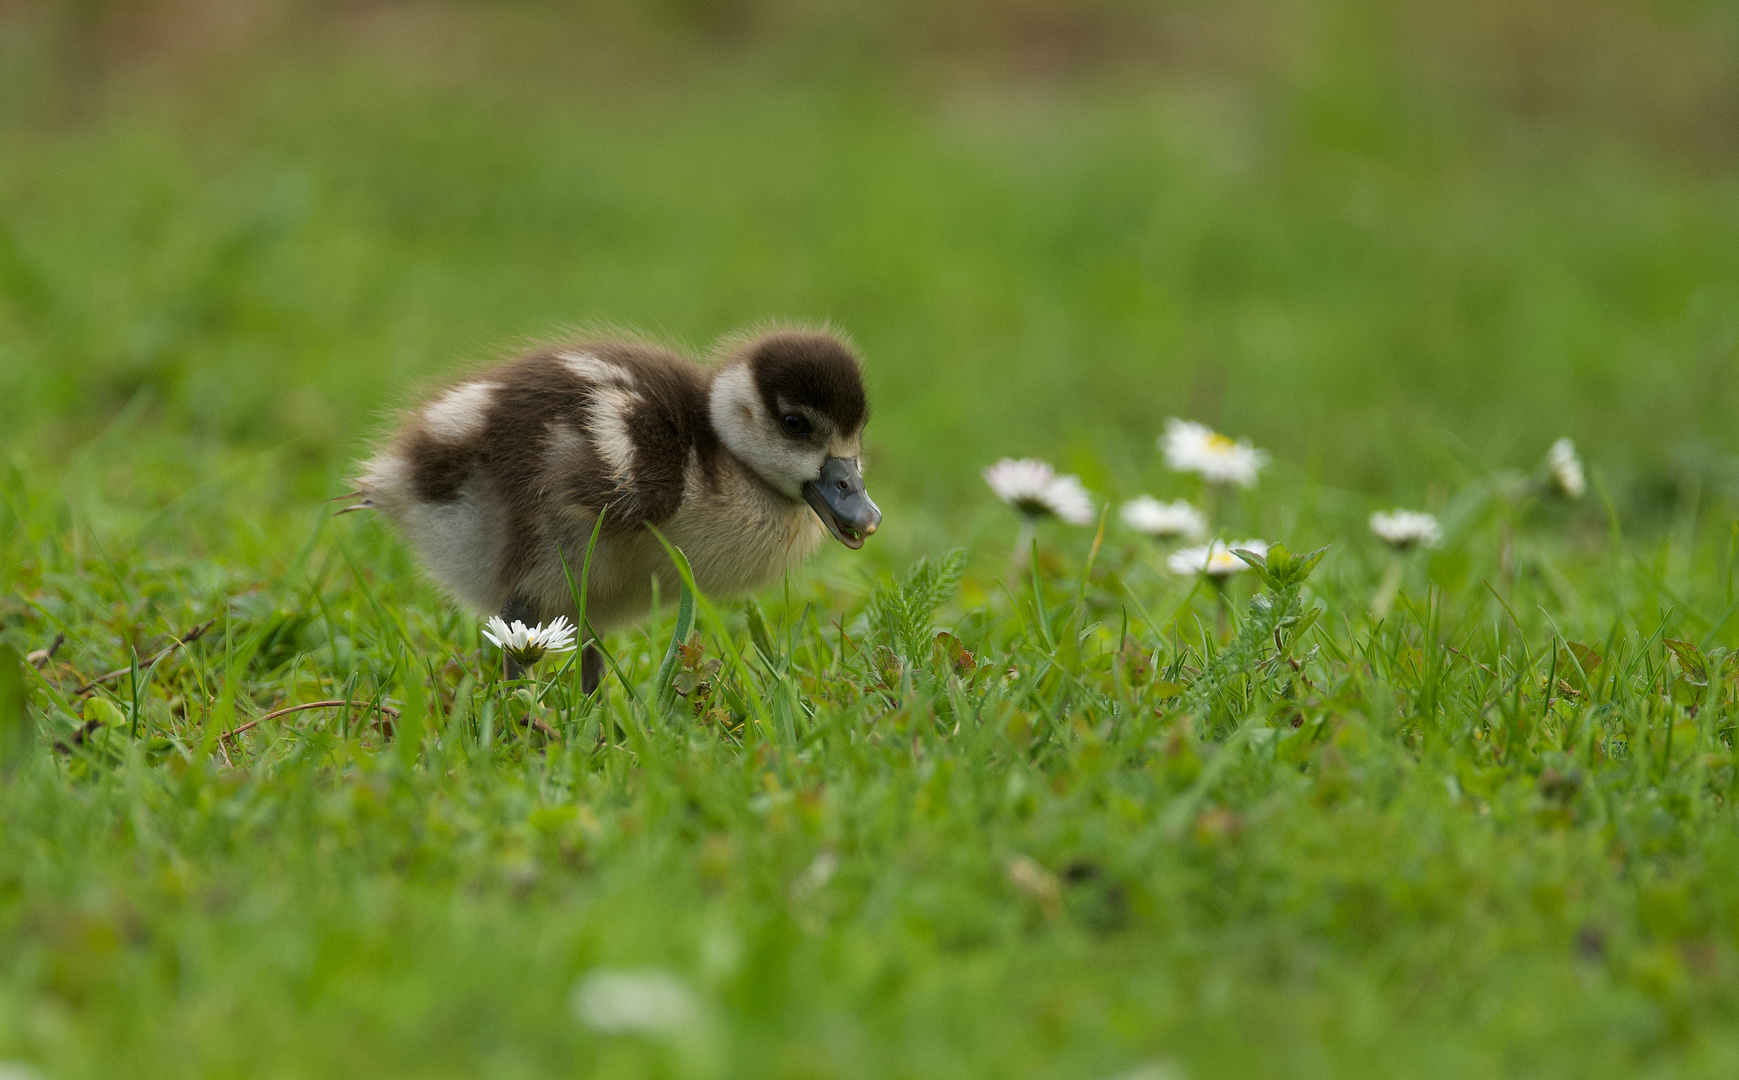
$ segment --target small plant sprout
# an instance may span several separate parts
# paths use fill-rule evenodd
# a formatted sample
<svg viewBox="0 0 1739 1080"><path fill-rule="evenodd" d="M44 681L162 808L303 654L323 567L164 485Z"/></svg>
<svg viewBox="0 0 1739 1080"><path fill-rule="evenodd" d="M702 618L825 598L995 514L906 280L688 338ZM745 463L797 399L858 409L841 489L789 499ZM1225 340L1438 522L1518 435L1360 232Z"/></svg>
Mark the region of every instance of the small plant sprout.
<svg viewBox="0 0 1739 1080"><path fill-rule="evenodd" d="M1205 545L1180 549L1167 558L1167 569L1180 576L1203 578L1212 586L1217 606L1217 629L1222 636L1227 632L1228 618L1226 599L1226 585L1231 577L1249 568L1251 563L1239 554L1248 554L1260 561L1270 549L1265 541L1251 539L1230 543L1216 539Z"/></svg>
<svg viewBox="0 0 1739 1080"><path fill-rule="evenodd" d="M1441 538L1441 529L1435 516L1429 513L1396 509L1392 511L1374 513L1369 522L1371 531L1389 547L1393 556L1371 604L1373 616L1379 620L1386 616L1400 587L1405 570L1405 557L1411 552L1435 546Z"/></svg>
<svg viewBox="0 0 1739 1080"><path fill-rule="evenodd" d="M571 652L575 647L576 627L564 617L559 617L550 623L528 628L523 622L515 620L510 627L499 615L488 620L483 636L503 650L507 657L528 670L548 653Z"/></svg>
<svg viewBox="0 0 1739 1080"><path fill-rule="evenodd" d="M1212 486L1232 485L1249 489L1256 484L1259 472L1268 462L1267 454L1243 440L1234 440L1203 424L1172 417L1160 442L1168 467L1175 471L1198 473Z"/></svg>
<svg viewBox="0 0 1739 1080"><path fill-rule="evenodd" d="M1429 513L1396 509L1392 511L1373 513L1369 523L1372 532L1397 552L1405 553L1416 549L1434 547L1441 537L1441 529L1435 516Z"/></svg>
<svg viewBox="0 0 1739 1080"><path fill-rule="evenodd" d="M1570 499L1578 499L1586 492L1586 481L1583 465L1571 438L1563 437L1554 442L1546 456L1545 467L1548 490Z"/></svg>
<svg viewBox="0 0 1739 1080"><path fill-rule="evenodd" d="M1201 512L1183 500L1166 503L1147 495L1140 495L1121 506L1120 517L1127 527L1156 539L1172 539L1177 538L1198 539L1206 533L1207 523Z"/></svg>
<svg viewBox="0 0 1739 1080"><path fill-rule="evenodd" d="M1205 545L1180 549L1167 558L1167 568L1180 576L1204 576L1217 587L1222 587L1230 577L1248 568L1247 562L1234 553L1241 550L1264 556L1270 546L1262 540L1250 539L1231 543L1216 540Z"/></svg>

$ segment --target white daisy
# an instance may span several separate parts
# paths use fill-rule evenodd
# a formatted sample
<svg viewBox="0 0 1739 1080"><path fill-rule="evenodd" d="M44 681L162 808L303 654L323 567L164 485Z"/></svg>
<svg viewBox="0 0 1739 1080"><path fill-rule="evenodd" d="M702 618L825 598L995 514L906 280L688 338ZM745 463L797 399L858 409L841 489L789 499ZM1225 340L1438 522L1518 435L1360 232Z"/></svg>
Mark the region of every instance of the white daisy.
<svg viewBox="0 0 1739 1080"><path fill-rule="evenodd" d="M1155 538L1169 538L1180 537L1197 538L1205 534L1207 526L1204 516L1186 501L1181 500L1165 503L1147 495L1141 495L1125 503L1120 512L1123 522L1130 528Z"/></svg>
<svg viewBox="0 0 1739 1080"><path fill-rule="evenodd" d="M696 1027L702 1016L700 1004L685 984L671 973L657 969L593 970L576 982L570 996L570 1007L578 1019L599 1032L662 1035L679 1034Z"/></svg>
<svg viewBox="0 0 1739 1080"><path fill-rule="evenodd" d="M1235 484L1242 487L1254 487L1259 470L1268 462L1268 455L1245 441L1235 441L1202 424L1175 418L1167 422L1166 434L1159 440L1168 466L1175 471L1200 473L1211 484Z"/></svg>
<svg viewBox="0 0 1739 1080"><path fill-rule="evenodd" d="M1435 516L1429 513L1401 510L1373 513L1369 523L1371 530L1382 540L1399 551L1433 547L1441 539L1441 529Z"/></svg>
<svg viewBox="0 0 1739 1080"><path fill-rule="evenodd" d="M1085 525L1094 521L1093 499L1076 476L1056 474L1049 464L1035 459L1002 459L984 470L983 477L995 494L1030 520L1053 515L1070 524Z"/></svg>
<svg viewBox="0 0 1739 1080"><path fill-rule="evenodd" d="M1220 582L1248 568L1247 564L1233 552L1243 550L1264 556L1270 546L1262 540L1250 539L1231 543L1216 540L1206 545L1181 549L1171 554L1166 561L1168 569L1181 576L1205 575Z"/></svg>
<svg viewBox="0 0 1739 1080"><path fill-rule="evenodd" d="M529 628L522 622L517 620L510 626L497 615L489 619L483 635L519 664L530 667L550 652L568 652L574 649L575 627L564 617L559 617L546 626L542 624Z"/></svg>
<svg viewBox="0 0 1739 1080"><path fill-rule="evenodd" d="M1549 451L1546 462L1551 486L1560 494L1573 499L1580 498L1586 491L1586 482L1583 467L1572 440L1565 437L1555 441Z"/></svg>

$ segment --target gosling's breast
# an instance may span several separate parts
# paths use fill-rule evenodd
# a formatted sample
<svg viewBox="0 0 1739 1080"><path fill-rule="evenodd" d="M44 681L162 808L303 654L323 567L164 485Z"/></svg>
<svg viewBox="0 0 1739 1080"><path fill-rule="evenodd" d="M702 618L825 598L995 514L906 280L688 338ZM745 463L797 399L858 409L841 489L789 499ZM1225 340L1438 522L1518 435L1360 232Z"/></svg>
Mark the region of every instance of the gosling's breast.
<svg viewBox="0 0 1739 1080"><path fill-rule="evenodd" d="M784 498L736 465L718 471L709 481L692 468L686 480L683 503L668 527L667 537L683 550L694 569L698 583L704 592L730 595L748 591L772 581L816 552L828 534L809 506Z"/></svg>

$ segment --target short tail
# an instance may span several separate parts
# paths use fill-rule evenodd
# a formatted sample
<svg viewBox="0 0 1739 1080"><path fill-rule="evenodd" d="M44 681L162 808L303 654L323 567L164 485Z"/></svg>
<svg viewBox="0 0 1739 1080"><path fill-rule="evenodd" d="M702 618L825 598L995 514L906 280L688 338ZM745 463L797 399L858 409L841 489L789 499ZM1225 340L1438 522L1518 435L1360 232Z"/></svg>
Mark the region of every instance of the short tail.
<svg viewBox="0 0 1739 1080"><path fill-rule="evenodd" d="M335 511L332 516L337 516L361 510L374 509L375 505L368 490L360 489L325 500L322 504L350 501L349 505Z"/></svg>

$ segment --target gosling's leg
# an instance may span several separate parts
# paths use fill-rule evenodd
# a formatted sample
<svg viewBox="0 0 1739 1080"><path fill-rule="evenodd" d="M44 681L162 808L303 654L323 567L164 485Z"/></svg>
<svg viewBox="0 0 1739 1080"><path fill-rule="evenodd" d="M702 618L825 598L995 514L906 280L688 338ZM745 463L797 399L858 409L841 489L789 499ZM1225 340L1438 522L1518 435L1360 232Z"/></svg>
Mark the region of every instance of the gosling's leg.
<svg viewBox="0 0 1739 1080"><path fill-rule="evenodd" d="M601 651L593 640L588 639L583 645L581 658L582 692L589 696L599 688L604 671L604 658Z"/></svg>
<svg viewBox="0 0 1739 1080"><path fill-rule="evenodd" d="M530 600L522 595L514 595L509 597L501 613L501 619L511 626L517 620L529 626L537 625L536 612ZM519 663L504 653L504 676L509 680L525 677L525 670Z"/></svg>

